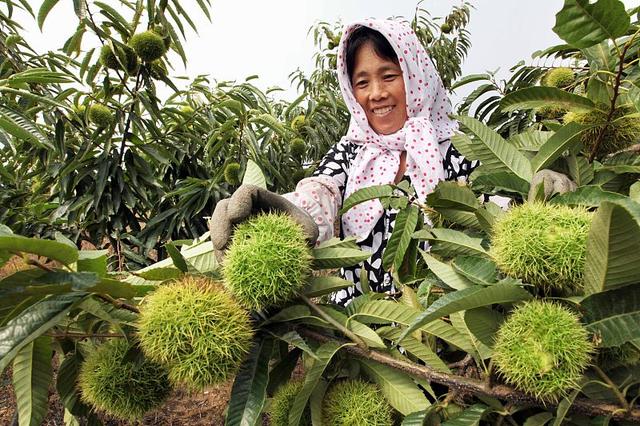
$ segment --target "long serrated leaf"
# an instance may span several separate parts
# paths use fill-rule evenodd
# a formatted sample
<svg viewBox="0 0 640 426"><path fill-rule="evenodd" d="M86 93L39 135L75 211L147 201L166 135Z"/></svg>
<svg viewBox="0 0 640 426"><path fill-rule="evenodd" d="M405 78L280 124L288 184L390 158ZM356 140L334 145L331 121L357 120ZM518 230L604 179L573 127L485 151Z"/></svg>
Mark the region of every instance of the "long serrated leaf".
<svg viewBox="0 0 640 426"><path fill-rule="evenodd" d="M254 344L246 359L241 366L237 374L231 391L231 395L226 418L225 425L230 426L236 426L253 425L257 424L260 419L262 409L266 399L266 390L268 382L269 363L273 349L273 339L263 337L258 339Z"/></svg>
<svg viewBox="0 0 640 426"><path fill-rule="evenodd" d="M640 293L640 285L636 284L594 294L584 299L580 304L584 314L583 318L586 328L596 334L601 342L602 347L619 346L629 341L640 338Z"/></svg>
<svg viewBox="0 0 640 426"><path fill-rule="evenodd" d="M394 302L381 300L375 300L364 303L357 310L350 318L356 318L364 323L384 324L387 325L395 323L407 326L415 321L417 317L421 314L420 310ZM473 349L468 344L468 340L458 332L449 324L441 320L437 319L419 328L420 330L438 337L468 352Z"/></svg>
<svg viewBox="0 0 640 426"><path fill-rule="evenodd" d="M452 313L498 303L509 303L531 299L532 297L530 293L518 286L510 284L498 284L487 287L476 286L446 294L436 301L417 317L411 325L404 331L400 341L406 336L417 329L430 322L441 317Z"/></svg>
<svg viewBox="0 0 640 426"><path fill-rule="evenodd" d="M473 283L461 274L457 273L452 266L437 259L420 249L420 252L424 260L428 267L444 284L453 289L459 290L471 287Z"/></svg>
<svg viewBox="0 0 640 426"><path fill-rule="evenodd" d="M58 261L66 265L69 265L78 259L78 250L67 245L59 242L34 238L30 238L14 235L8 236L0 236L0 250L7 250L13 252L21 252L34 254Z"/></svg>
<svg viewBox="0 0 640 426"><path fill-rule="evenodd" d="M265 176L258 164L252 160L248 158L245 173L243 177L242 184L249 184L257 186L261 188L266 189L267 188Z"/></svg>
<svg viewBox="0 0 640 426"><path fill-rule="evenodd" d="M495 284L498 280L497 271L497 265L491 260L485 257L467 256L457 256L451 265L456 272L466 278L473 283L486 286Z"/></svg>
<svg viewBox="0 0 640 426"><path fill-rule="evenodd" d="M374 330L367 326L352 318L346 317L348 316L328 306L318 305L318 308L322 310L326 314L332 317L336 321L346 328L350 330L365 341L368 346L376 348L386 348L386 346L382 340Z"/></svg>
<svg viewBox="0 0 640 426"><path fill-rule="evenodd" d="M596 185L589 185L580 187L573 191L558 195L552 198L549 202L552 204L561 204L573 206L599 207L602 202L607 201L612 201L623 200L627 198L623 195L618 193L607 191Z"/></svg>
<svg viewBox="0 0 640 426"><path fill-rule="evenodd" d="M587 295L629 284L640 283L640 205L629 199L614 201L606 201L601 204L593 219L587 241L587 246L584 279L584 290Z"/></svg>
<svg viewBox="0 0 640 426"><path fill-rule="evenodd" d="M594 3L584 0L565 0L563 8L556 15L556 21L553 31L569 44L578 48L587 48L608 39L614 39L625 34L630 24L630 19L622 2L617 0L599 0Z"/></svg>
<svg viewBox="0 0 640 426"><path fill-rule="evenodd" d="M531 165L534 173L548 166L562 156L563 152L570 149L580 142L580 138L586 127L572 122L565 125L558 130L554 134L545 144L541 146L539 151L531 161Z"/></svg>
<svg viewBox="0 0 640 426"><path fill-rule="evenodd" d="M310 278L307 286L301 291L308 297L317 297L329 294L339 290L353 286L353 282L334 276L315 276Z"/></svg>
<svg viewBox="0 0 640 426"><path fill-rule="evenodd" d="M41 336L25 346L17 353L13 363L13 381L18 413L18 425L23 426L37 426L41 424L47 412L48 406L49 387L52 377L52 338Z"/></svg>
<svg viewBox="0 0 640 426"><path fill-rule="evenodd" d="M369 200L392 196L393 190L392 185L377 185L364 188L357 191L352 194L345 200L339 213L341 215L356 205Z"/></svg>
<svg viewBox="0 0 640 426"><path fill-rule="evenodd" d="M528 159L514 147L506 142L500 135L490 128L474 118L462 116L457 116L458 121L477 137L478 141L482 143L482 156L478 159L486 166L494 166L500 169L509 171L526 181L531 181L532 173L531 165Z"/></svg>
<svg viewBox="0 0 640 426"><path fill-rule="evenodd" d="M442 426L478 426L483 416L490 408L483 404L475 404L465 409L462 413L443 423L442 422Z"/></svg>
<svg viewBox="0 0 640 426"><path fill-rule="evenodd" d="M54 147L40 129L37 124L20 113L16 111L3 107L0 107L0 128L10 134L18 138L32 141L43 147L48 147L52 149Z"/></svg>
<svg viewBox="0 0 640 426"><path fill-rule="evenodd" d="M571 93L561 89L550 87L537 86L535 87L529 87L512 92L506 95L500 102L500 108L505 112L509 112L524 109L529 109L542 107L551 104L569 109L583 111L589 111L595 109L595 104L589 98Z"/></svg>
<svg viewBox="0 0 640 426"><path fill-rule="evenodd" d="M446 228L433 228L431 229L418 231L413 234L413 238L420 239L425 239L431 242L431 252L447 257L453 257L459 255L472 255L488 257L486 250L481 245L482 239L468 236L462 232Z"/></svg>
<svg viewBox="0 0 640 426"><path fill-rule="evenodd" d="M431 405L423 393L406 373L372 361L362 359L360 362L368 376L376 382L380 387L388 402L398 411L404 415L407 415L417 411L421 411L426 409Z"/></svg>
<svg viewBox="0 0 640 426"><path fill-rule="evenodd" d="M383 252L382 262L384 270L391 270L392 266L394 271L398 271L402 264L403 259L411 241L411 237L416 228L418 222L419 212L417 207L410 205L403 209L397 214L393 231Z"/></svg>
<svg viewBox="0 0 640 426"><path fill-rule="evenodd" d="M67 294L65 295L56 295L40 301L26 308L20 315L8 322L6 326L0 328L0 371L4 370L22 348L40 336L49 329L63 320L70 310L87 295L81 294Z"/></svg>
<svg viewBox="0 0 640 426"><path fill-rule="evenodd" d="M331 269L355 265L367 259L371 256L371 253L358 249L335 247L328 247L324 248L317 248L312 250L313 262L313 269Z"/></svg>
<svg viewBox="0 0 640 426"><path fill-rule="evenodd" d="M319 360L314 360L311 366L306 373L304 383L300 391L296 396L289 413L289 426L298 426L310 396L315 389L326 367L333 357L341 348L353 344L348 344L340 345L335 342L328 342L320 346L316 352Z"/></svg>
<svg viewBox="0 0 640 426"><path fill-rule="evenodd" d="M442 372L450 373L450 371L446 364L433 352L429 346L408 335L403 341L402 348L425 363L428 366ZM399 338L402 332L402 330L396 327L386 326L376 330L379 335L384 338L393 342L396 342Z"/></svg>
<svg viewBox="0 0 640 426"><path fill-rule="evenodd" d="M37 21L39 29L42 31L44 23L48 15L51 10L60 0L44 0L42 3L38 12Z"/></svg>
<svg viewBox="0 0 640 426"><path fill-rule="evenodd" d="M460 186L457 182L443 181L436 186L433 192L427 196L427 203L430 207L440 211L444 209L450 209L461 210L469 212L475 211L480 205L474 193L466 186Z"/></svg>

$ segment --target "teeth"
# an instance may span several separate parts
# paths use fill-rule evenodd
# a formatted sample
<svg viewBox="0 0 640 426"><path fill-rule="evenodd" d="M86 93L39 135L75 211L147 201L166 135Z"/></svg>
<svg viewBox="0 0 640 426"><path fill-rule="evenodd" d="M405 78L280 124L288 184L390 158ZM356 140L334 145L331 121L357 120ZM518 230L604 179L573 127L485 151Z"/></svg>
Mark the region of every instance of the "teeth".
<svg viewBox="0 0 640 426"><path fill-rule="evenodd" d="M373 109L373 113L377 115L383 115L389 112L393 109L393 106L386 106L388 107L379 108L375 108Z"/></svg>

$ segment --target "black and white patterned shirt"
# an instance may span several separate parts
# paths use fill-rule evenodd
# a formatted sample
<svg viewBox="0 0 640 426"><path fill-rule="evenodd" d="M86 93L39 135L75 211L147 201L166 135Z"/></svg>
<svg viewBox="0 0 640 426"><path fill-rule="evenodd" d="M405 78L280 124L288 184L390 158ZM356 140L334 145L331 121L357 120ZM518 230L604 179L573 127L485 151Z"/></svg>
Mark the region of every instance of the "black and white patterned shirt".
<svg viewBox="0 0 640 426"><path fill-rule="evenodd" d="M382 263L382 256L388 240L393 232L397 211L392 209L386 209L368 237L358 243L360 248L372 253L371 257L361 264L341 269L340 274L342 278L354 282L355 286L336 292L332 297L334 302L345 306L351 299L361 294L360 275L363 267L367 274L369 286L374 292L387 292L393 290L393 281L390 273L383 270ZM341 202L344 201L344 192L350 168L359 150L362 146L344 139L332 147L324 157L313 176L330 176L339 189ZM443 164L446 180L455 180L466 179L479 162L466 160L454 147L448 140L440 143L440 151L443 157ZM344 237L341 227L340 228L340 238ZM409 176L405 175L404 179L409 180Z"/></svg>

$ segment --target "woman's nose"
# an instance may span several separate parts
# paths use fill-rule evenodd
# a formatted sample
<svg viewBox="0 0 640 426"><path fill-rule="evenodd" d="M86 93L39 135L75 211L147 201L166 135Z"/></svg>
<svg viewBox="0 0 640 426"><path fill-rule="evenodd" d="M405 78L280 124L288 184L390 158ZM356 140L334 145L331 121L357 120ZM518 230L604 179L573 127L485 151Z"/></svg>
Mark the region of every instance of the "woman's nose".
<svg viewBox="0 0 640 426"><path fill-rule="evenodd" d="M373 82L371 83L371 87L370 98L373 100L377 100L385 98L387 95L387 91L385 85L381 82Z"/></svg>

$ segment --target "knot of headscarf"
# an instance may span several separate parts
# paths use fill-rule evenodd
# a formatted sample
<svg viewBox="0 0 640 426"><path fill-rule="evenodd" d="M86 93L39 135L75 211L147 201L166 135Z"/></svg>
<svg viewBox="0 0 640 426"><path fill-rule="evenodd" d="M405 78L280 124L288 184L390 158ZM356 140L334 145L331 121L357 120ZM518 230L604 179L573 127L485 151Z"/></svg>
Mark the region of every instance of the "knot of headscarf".
<svg viewBox="0 0 640 426"><path fill-rule="evenodd" d="M434 66L415 34L407 24L397 21L368 19L345 26L339 47L338 60L338 76L342 95L351 113L351 120L345 139L362 146L351 165L345 190L345 199L358 190L366 187L393 183L399 168L401 152L405 150L407 171L419 201L424 202L426 197L445 176L439 143L450 138L457 127L457 123L449 118L451 109L448 97ZM359 26L366 26L380 32L389 42L396 53L403 76L405 87L408 119L400 130L390 135L379 135L370 127L363 109L355 99L347 71L345 53L348 39L352 31ZM365 239L383 214L383 207L379 200L370 200L353 207L342 216L342 228L345 236L356 236L358 241Z"/></svg>

